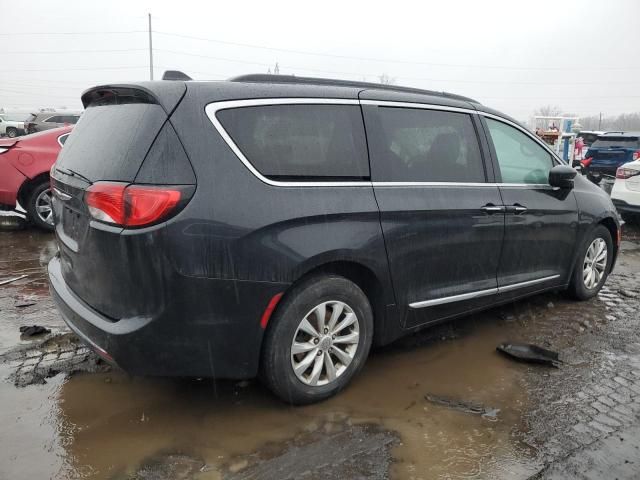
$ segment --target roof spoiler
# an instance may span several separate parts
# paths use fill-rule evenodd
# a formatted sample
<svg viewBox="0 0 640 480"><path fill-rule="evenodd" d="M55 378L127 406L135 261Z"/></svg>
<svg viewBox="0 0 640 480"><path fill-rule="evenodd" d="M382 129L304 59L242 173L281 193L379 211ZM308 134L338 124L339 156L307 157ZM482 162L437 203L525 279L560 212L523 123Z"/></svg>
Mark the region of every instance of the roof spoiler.
<svg viewBox="0 0 640 480"><path fill-rule="evenodd" d="M162 80L175 81L189 81L193 80L193 79L184 73L180 71L174 70L166 70L162 76Z"/></svg>

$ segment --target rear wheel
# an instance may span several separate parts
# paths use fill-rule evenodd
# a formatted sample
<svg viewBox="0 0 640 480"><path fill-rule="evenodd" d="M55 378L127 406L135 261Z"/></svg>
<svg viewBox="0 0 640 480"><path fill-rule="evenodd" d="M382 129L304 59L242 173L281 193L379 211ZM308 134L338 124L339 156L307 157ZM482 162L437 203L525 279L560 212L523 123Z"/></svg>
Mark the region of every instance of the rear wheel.
<svg viewBox="0 0 640 480"><path fill-rule="evenodd" d="M53 224L52 197L49 180L46 180L39 183L32 189L27 201L27 212L32 223L39 228L48 231L52 231L54 227Z"/></svg>
<svg viewBox="0 0 640 480"><path fill-rule="evenodd" d="M611 265L613 258L613 247L611 235L608 229L602 225L598 225L585 239L578 256L578 262L575 267L569 288L569 293L575 298L579 300L586 300L595 296L600 290L606 281Z"/></svg>
<svg viewBox="0 0 640 480"><path fill-rule="evenodd" d="M273 392L285 401L294 404L308 404L328 398L343 389L364 364L370 349L373 332L373 315L369 301L360 288L346 278L332 275L325 275L311 278L294 287L274 314L265 338L261 368L262 379Z"/></svg>

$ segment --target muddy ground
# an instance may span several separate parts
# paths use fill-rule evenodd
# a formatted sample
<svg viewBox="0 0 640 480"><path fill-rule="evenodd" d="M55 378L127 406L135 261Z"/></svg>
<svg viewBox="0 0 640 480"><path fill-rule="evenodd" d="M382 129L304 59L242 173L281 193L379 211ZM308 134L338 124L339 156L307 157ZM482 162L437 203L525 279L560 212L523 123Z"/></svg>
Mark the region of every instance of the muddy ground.
<svg viewBox="0 0 640 480"><path fill-rule="evenodd" d="M48 295L44 267L56 248L52 236L32 230L0 232L0 281L26 275L0 289L0 479L107 479L111 480L226 479L313 479L372 478L376 479L489 478L638 478L640 474L640 343L640 227L627 224L617 269L597 299L575 304L558 294L547 294L478 314L409 337L372 354L363 372L340 396L318 405L294 408L280 403L257 382L133 378L104 365L65 328ZM561 368L517 363L496 353L495 346L506 340L526 341L560 351ZM51 333L31 338L20 338L19 326L44 325Z"/></svg>

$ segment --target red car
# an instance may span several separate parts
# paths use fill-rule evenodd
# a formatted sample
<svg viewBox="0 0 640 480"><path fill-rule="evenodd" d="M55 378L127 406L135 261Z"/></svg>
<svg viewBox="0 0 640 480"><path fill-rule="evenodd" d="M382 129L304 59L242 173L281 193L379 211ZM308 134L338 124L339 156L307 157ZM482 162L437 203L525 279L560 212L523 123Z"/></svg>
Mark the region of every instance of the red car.
<svg viewBox="0 0 640 480"><path fill-rule="evenodd" d="M11 210L15 209L17 201L26 210L30 219L37 227L48 230L53 230L50 183L49 172L73 127L62 127L21 137L0 139L0 209Z"/></svg>

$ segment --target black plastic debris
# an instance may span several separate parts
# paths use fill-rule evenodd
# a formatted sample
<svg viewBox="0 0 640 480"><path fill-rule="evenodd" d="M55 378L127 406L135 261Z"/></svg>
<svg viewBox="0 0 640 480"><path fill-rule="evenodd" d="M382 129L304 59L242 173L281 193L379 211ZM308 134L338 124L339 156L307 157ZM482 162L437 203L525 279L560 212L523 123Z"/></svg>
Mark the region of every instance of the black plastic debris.
<svg viewBox="0 0 640 480"><path fill-rule="evenodd" d="M429 402L437 405L446 407L466 413L481 415L482 417L492 421L497 420L497 416L501 409L487 407L476 403L450 398L448 397L428 394L423 397Z"/></svg>
<svg viewBox="0 0 640 480"><path fill-rule="evenodd" d="M504 342L496 347L498 351L510 357L523 362L534 363L552 366L558 368L561 362L558 353L535 345L518 343Z"/></svg>
<svg viewBox="0 0 640 480"><path fill-rule="evenodd" d="M17 308L23 308L35 305L36 303L35 301L29 300L19 300L21 301L17 301L14 306Z"/></svg>
<svg viewBox="0 0 640 480"><path fill-rule="evenodd" d="M50 333L51 330L39 325L32 325L30 326L21 326L19 329L22 337L30 337L43 334Z"/></svg>

